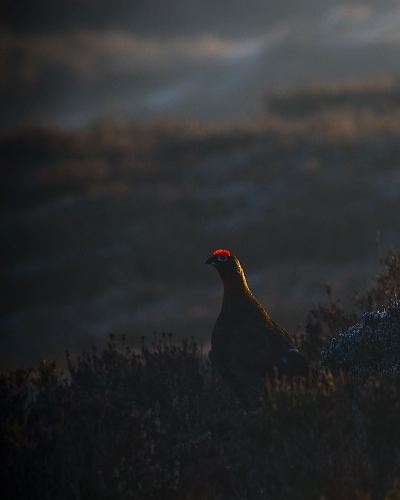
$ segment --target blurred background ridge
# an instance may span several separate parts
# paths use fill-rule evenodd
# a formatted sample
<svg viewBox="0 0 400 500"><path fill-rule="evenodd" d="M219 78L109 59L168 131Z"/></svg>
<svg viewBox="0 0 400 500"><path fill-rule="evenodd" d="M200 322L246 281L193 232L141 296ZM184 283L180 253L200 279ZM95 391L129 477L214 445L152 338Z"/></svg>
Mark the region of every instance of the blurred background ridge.
<svg viewBox="0 0 400 500"><path fill-rule="evenodd" d="M31 0L22 4L8 1L1 3L0 104L2 108L0 158L3 169L0 223L4 289L0 325L1 363L30 363L44 356L61 357L64 349L77 350L91 345L111 331L130 335L135 341L155 330L170 330L180 337L193 335L206 345L220 305L222 291L217 276L202 265L209 252L217 247L230 248L239 255L253 290L279 322L291 330L303 321L308 310L324 297L324 284L329 281L338 293L350 296L354 289L365 287L379 266L376 236L380 231L382 246L399 246L400 180L400 155L399 4L393 1L346 2L320 1L245 2L118 1L113 3L91 0L51 2Z"/></svg>

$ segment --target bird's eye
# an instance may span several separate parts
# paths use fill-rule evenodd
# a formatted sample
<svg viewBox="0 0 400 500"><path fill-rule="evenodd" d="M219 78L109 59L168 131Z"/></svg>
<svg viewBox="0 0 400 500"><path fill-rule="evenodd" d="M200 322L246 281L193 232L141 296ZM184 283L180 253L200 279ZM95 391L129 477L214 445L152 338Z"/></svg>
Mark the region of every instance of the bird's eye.
<svg viewBox="0 0 400 500"><path fill-rule="evenodd" d="M217 258L219 262L226 262L228 259L229 258L225 255L219 255Z"/></svg>

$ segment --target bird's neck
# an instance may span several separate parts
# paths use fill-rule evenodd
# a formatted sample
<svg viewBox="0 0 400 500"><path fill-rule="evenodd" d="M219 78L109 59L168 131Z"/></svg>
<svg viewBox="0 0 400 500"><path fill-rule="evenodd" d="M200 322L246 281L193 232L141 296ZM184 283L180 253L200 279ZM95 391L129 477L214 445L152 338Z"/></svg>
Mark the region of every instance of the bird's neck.
<svg viewBox="0 0 400 500"><path fill-rule="evenodd" d="M226 273L221 273L221 277L223 282L224 288L224 302L228 300L234 299L236 297L238 298L246 296L251 295L251 292L248 286L246 278L242 267L238 264L237 268L233 274L232 272Z"/></svg>

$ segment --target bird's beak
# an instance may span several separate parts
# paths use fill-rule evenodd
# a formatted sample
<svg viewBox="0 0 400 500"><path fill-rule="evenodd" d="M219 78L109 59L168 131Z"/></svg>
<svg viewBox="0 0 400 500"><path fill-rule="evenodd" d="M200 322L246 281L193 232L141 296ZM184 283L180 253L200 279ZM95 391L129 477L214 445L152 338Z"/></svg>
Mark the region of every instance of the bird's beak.
<svg viewBox="0 0 400 500"><path fill-rule="evenodd" d="M213 256L209 258L205 261L205 264L212 264L213 266L214 262L214 258Z"/></svg>

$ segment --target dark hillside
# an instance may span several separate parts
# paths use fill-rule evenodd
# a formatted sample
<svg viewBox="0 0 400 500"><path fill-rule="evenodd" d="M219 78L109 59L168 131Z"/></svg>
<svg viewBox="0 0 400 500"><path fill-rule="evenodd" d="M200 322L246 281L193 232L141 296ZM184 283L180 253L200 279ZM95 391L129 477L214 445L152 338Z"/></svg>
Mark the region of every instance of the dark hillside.
<svg viewBox="0 0 400 500"><path fill-rule="evenodd" d="M267 99L268 110L272 113L294 118L337 108L370 111L382 113L391 113L392 109L400 107L400 80L388 77L374 80L360 81L355 80L346 82L327 84L322 84L280 92L271 93Z"/></svg>
<svg viewBox="0 0 400 500"><path fill-rule="evenodd" d="M318 111L295 118L274 114L260 120L220 127L191 124L163 123L146 127L122 122L105 122L77 132L26 130L0 140L0 156L3 167L0 228L3 245L3 281L6 299L0 325L0 344L4 364L27 363L49 355L59 357L65 347L73 351L88 348L111 331L136 336L132 341L139 342L141 335L169 328L180 339L188 332L207 346L212 325L220 307L221 291L217 277L202 265L209 252L216 247L229 247L240 256L252 288L277 320L291 330L304 320L307 311L322 299L327 282L343 297L350 297L354 289L362 289L378 265L376 238L379 230L383 247L400 244L400 110L388 91L389 106L377 107L359 86L352 93L365 101L363 108L335 106L318 109L328 93L341 100L342 88L313 94ZM379 85L375 93L384 95ZM373 84L366 84L373 94Z"/></svg>

